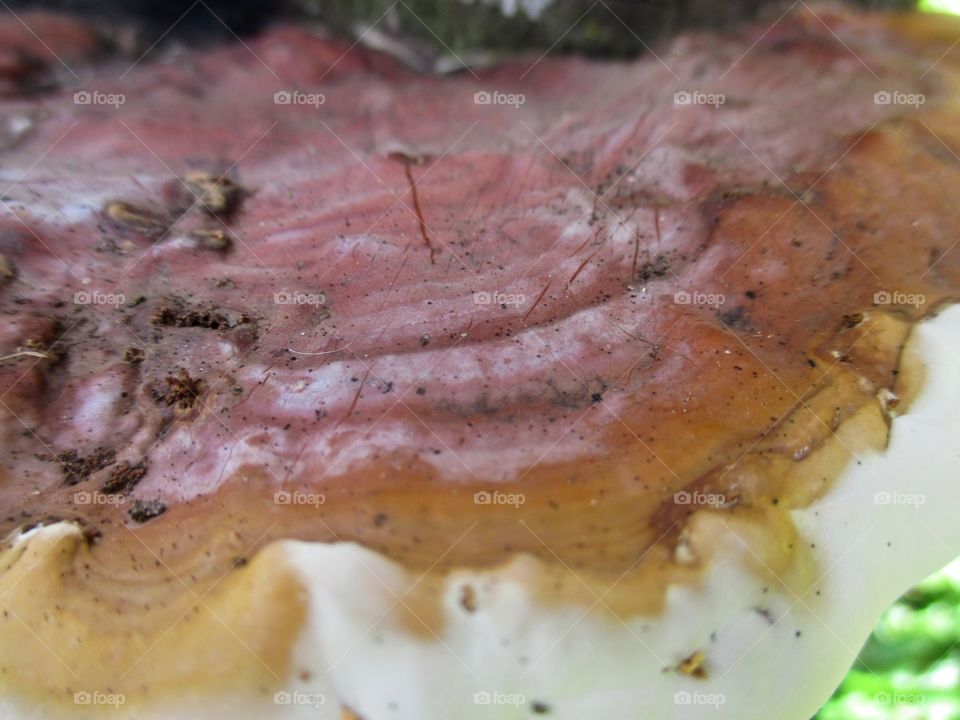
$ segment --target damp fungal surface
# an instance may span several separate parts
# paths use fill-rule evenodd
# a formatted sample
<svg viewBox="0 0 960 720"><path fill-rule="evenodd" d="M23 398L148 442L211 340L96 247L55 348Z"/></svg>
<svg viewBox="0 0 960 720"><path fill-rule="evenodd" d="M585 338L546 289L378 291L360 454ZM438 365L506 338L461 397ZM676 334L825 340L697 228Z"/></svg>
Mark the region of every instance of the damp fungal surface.
<svg viewBox="0 0 960 720"><path fill-rule="evenodd" d="M490 567L527 554L553 567L611 577L652 572L642 558L660 562L657 578L610 600L617 614L658 607L671 574L692 573L699 560L684 534L691 517L708 512L748 520L778 538L779 553L763 561L785 572L807 548L793 538L788 512L821 497L857 450L884 445L891 416L908 410L921 376L903 364L902 350L914 325L960 295L960 255L950 252L960 230L956 55L943 54L952 40L914 23L897 30L885 16L804 13L725 37L684 36L652 56L628 64L535 58L445 77L417 75L384 56L283 26L240 44L135 63L103 49L83 25L61 27L55 49L85 66L97 93L125 98L114 106L74 102L74 89L43 83L34 64L7 78L0 114L40 107L29 130L3 149L5 192L0 219L0 434L0 530L65 520L87 529L89 561L103 576L122 566L176 607L177 589L162 581L156 555L171 572L189 568L201 590L227 571L254 572L236 560L274 540L355 541L412 570ZM710 675L710 653L693 646L667 665L694 679ZM457 603L468 615L482 611L483 593L465 584ZM849 421L861 430L840 447L832 439ZM121 583L111 590L117 608L129 606ZM925 103L883 102L894 91ZM551 703L538 699L534 712L548 716Z"/></svg>

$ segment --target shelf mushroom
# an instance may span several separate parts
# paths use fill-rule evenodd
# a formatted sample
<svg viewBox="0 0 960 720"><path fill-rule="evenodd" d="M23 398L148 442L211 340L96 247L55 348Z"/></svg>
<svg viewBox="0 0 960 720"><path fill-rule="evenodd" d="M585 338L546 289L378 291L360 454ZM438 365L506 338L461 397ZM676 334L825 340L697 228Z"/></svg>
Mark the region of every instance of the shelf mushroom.
<svg viewBox="0 0 960 720"><path fill-rule="evenodd" d="M730 35L688 34L630 63L523 57L496 68L441 77L417 75L378 53L284 26L243 42L130 63L90 41L92 29L58 17L30 18L46 50L14 24L4 29L14 48L1 102L5 191L0 219L0 526L8 536L0 564L0 713L5 717L126 717L439 719L444 718L809 718L832 692L886 604L960 551L959 363L960 187L960 28L942 19L805 8ZM83 71L85 89L67 87L50 52Z"/></svg>

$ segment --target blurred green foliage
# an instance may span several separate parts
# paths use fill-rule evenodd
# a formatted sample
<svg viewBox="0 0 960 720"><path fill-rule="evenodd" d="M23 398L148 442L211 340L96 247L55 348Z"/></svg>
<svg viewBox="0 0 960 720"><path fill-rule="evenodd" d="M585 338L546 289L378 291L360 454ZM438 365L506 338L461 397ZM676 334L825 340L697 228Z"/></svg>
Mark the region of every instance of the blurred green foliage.
<svg viewBox="0 0 960 720"><path fill-rule="evenodd" d="M854 666L834 695L816 716L815 720L960 720L960 558L946 568L930 577L911 590L886 611L861 652Z"/></svg>
<svg viewBox="0 0 960 720"><path fill-rule="evenodd" d="M956 14L960 14L960 0L920 0L919 7L920 11Z"/></svg>

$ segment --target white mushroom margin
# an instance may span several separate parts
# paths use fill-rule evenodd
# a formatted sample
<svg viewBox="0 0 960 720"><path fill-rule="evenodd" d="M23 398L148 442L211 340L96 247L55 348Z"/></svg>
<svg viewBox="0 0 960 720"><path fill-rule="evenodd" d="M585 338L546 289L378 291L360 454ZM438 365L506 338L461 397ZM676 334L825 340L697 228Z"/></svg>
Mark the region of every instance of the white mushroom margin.
<svg viewBox="0 0 960 720"><path fill-rule="evenodd" d="M960 304L917 326L912 342L926 366L926 384L907 414L894 419L890 443L884 453L869 451L850 464L823 499L792 515L803 539L814 547L819 579L804 596L778 590L755 572L756 559L732 531L725 536L699 584L669 588L663 613L621 622L583 607L545 606L533 598L522 579L537 572L537 561L519 558L495 575L464 571L447 581L440 635L411 632L408 597L417 578L377 553L354 544L283 542L288 560L297 568L310 595L309 621L295 651L294 675L287 688L263 703L239 698L180 698L172 706L136 711L137 718L256 718L342 720L345 705L364 720L504 720L543 717L559 720L602 718L677 720L809 719L840 682L880 615L901 593L960 553L960 335ZM710 672L704 679L671 670L699 650ZM0 701L3 718L39 717ZM464 583L476 589L472 612L466 611L461 598ZM126 717L121 706L110 717Z"/></svg>
<svg viewBox="0 0 960 720"><path fill-rule="evenodd" d="M562 720L581 720L586 717L737 720L768 717L802 720L810 718L843 678L880 615L901 593L960 554L960 306L954 306L918 326L912 341L926 367L926 384L907 414L894 419L889 447L882 453L869 451L850 464L825 497L792 516L804 540L813 545L820 578L805 596L774 592L752 569L748 549L731 533L718 551L700 587L670 587L665 611L659 617L638 617L624 624L581 608L542 607L519 583L503 578L493 584L481 573L461 573L451 580L444 601L445 627L440 637L411 637L400 619L405 613L405 593L416 580L374 552L352 545L289 544L290 555L312 590L312 622L297 651L296 665L314 669L314 680L294 683L280 700L306 703L323 698L322 708L290 707L283 717L340 718L341 701L365 720L495 720L542 716ZM668 670L698 650L704 652L710 675L703 680ZM476 610L466 613L460 602L463 583L476 587ZM523 559L509 575L522 575Z"/></svg>

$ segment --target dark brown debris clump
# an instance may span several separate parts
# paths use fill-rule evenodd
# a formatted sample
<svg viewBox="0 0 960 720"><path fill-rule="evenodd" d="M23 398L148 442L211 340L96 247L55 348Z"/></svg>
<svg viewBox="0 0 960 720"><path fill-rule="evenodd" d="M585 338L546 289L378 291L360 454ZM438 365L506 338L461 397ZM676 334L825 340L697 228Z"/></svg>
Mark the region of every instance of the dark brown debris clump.
<svg viewBox="0 0 960 720"><path fill-rule="evenodd" d="M155 325L178 327L197 327L216 330L233 326L227 317L211 308L191 308L183 309L172 306L166 305L156 310L150 321Z"/></svg>
<svg viewBox="0 0 960 720"><path fill-rule="evenodd" d="M849 329L854 327L862 322L864 317L862 313L855 313L857 314L844 315L842 318L842 328Z"/></svg>
<svg viewBox="0 0 960 720"><path fill-rule="evenodd" d="M146 233L163 233L167 228L167 224L162 217L150 210L138 207L122 201L115 201L107 204L104 211L108 218L116 224L122 227Z"/></svg>
<svg viewBox="0 0 960 720"><path fill-rule="evenodd" d="M110 472L108 477L101 489L104 493L114 494L115 493L126 493L133 489L146 474L147 470L147 462L142 460L139 463L133 464L126 462L119 464Z"/></svg>
<svg viewBox="0 0 960 720"><path fill-rule="evenodd" d="M208 213L219 216L229 216L236 207L241 194L241 189L227 177L203 171L192 171L185 176L184 181L195 199Z"/></svg>
<svg viewBox="0 0 960 720"><path fill-rule="evenodd" d="M223 251L229 250L232 245L232 239L226 230L219 228L201 228L193 232L193 237L197 242L198 246L208 250Z"/></svg>
<svg viewBox="0 0 960 720"><path fill-rule="evenodd" d="M150 320L151 324L158 326L200 328L214 330L232 329L236 327L250 322L250 318L244 314L234 313L232 317L210 305L194 306L189 306L181 300L175 298L166 302L156 309Z"/></svg>
<svg viewBox="0 0 960 720"><path fill-rule="evenodd" d="M675 671L687 676L705 680L708 676L706 668L706 658L703 652L698 650L683 660L676 666Z"/></svg>
<svg viewBox="0 0 960 720"><path fill-rule="evenodd" d="M129 516L136 522L143 523L148 521L163 514L167 509L166 505L160 500L151 500L147 501L141 500L136 500L133 507L129 512Z"/></svg>
<svg viewBox="0 0 960 720"><path fill-rule="evenodd" d="M94 473L114 463L115 451L104 447L98 447L89 455L82 457L74 450L67 451L59 456L58 460L63 468L66 484L70 486L75 485L85 480Z"/></svg>
<svg viewBox="0 0 960 720"><path fill-rule="evenodd" d="M169 406L174 406L181 410L188 410L192 408L202 392L203 384L201 379L192 377L186 369L179 367L177 375L166 376L167 389L155 396L157 401Z"/></svg>
<svg viewBox="0 0 960 720"><path fill-rule="evenodd" d="M59 364L66 358L67 352L65 347L57 339L50 343L48 339L41 337L29 337L24 344L27 351L40 354L45 362L47 367L53 367ZM59 333L61 328L58 322L53 327L54 331Z"/></svg>

